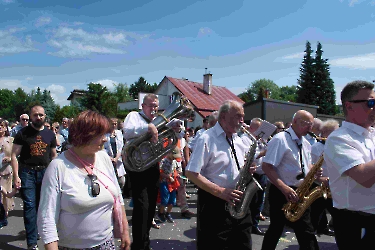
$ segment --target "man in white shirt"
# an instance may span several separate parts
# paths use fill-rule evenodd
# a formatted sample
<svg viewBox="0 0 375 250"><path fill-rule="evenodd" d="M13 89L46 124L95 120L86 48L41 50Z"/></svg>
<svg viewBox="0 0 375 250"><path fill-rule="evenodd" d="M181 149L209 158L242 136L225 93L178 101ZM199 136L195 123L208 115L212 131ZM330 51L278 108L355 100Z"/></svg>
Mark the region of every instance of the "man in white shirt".
<svg viewBox="0 0 375 250"><path fill-rule="evenodd" d="M341 98L345 119L340 128L331 133L326 142L324 152L324 156L328 171L329 181L333 202L334 210L333 217L336 242L340 250L345 249L373 249L375 242L374 232L375 230L375 203L373 199L375 194L375 145L374 130L371 126L375 124L375 110L374 112L375 99L374 84L366 81L355 81L347 84L341 92ZM361 235L361 229L366 228L366 233L362 239Z"/></svg>
<svg viewBox="0 0 375 250"><path fill-rule="evenodd" d="M326 214L326 208L332 216L332 198L326 198L326 199L322 196L313 202L311 209L311 220L314 228L317 232L318 235L325 234L325 235L334 236L334 232L328 227L328 220ZM312 163L315 164L323 154L325 142L326 138L335 130L339 128L339 122L333 119L329 119L321 123L320 135L320 139L315 143L311 147L311 155ZM314 183L311 188L315 188L319 184L322 182L329 188L329 183L328 172L324 161L321 167L323 171L321 178L320 176L316 183Z"/></svg>
<svg viewBox="0 0 375 250"><path fill-rule="evenodd" d="M216 249L234 249L239 250L244 249L248 250L252 249L251 232L252 221L250 212L242 219L234 219L226 209L227 203L234 205L234 202L239 202L243 192L234 189L239 178L239 169L244 165L245 147L241 139L236 133L243 123L244 113L243 107L240 103L233 101L227 101L219 108L219 119L215 126L206 131L199 137L186 169L186 176L199 187L198 192L197 223L197 250Z"/></svg>
<svg viewBox="0 0 375 250"><path fill-rule="evenodd" d="M191 151L192 151L195 145L197 140L203 132L205 132L208 128L208 123L209 125L208 118L209 117L205 117L203 120L203 124L202 128L198 130L193 138L189 141L188 146Z"/></svg>
<svg viewBox="0 0 375 250"><path fill-rule="evenodd" d="M262 248L264 250L276 249L277 244L280 238L287 220L282 209L287 202L298 202L299 198L295 190L301 185L311 166L311 156L310 158L311 145L304 137L312 128L314 117L308 112L304 110L299 110L294 114L291 127L285 131L276 134L267 145L267 151L263 161L262 168L271 182L272 183L269 190L270 216L270 225L264 237ZM294 229L300 248L301 249L319 249L318 245L310 219L310 208L307 208L305 212L300 219L289 224Z"/></svg>
<svg viewBox="0 0 375 250"><path fill-rule="evenodd" d="M261 212L263 208L265 190L267 185L267 177L261 168L263 157L265 153L266 147L266 142L265 144L261 138L258 141L256 152L253 163L257 166L253 176L258 182L261 185L262 189L259 189L254 196L251 202L251 212L253 223L252 234L263 235L266 233L258 227L259 221L262 217ZM249 127L246 127L247 131L251 133L254 136L255 131L260 127L262 123L262 119L258 118L253 118L250 123ZM252 143L251 139L249 137L246 133L242 133L241 138L247 147L247 150L250 150Z"/></svg>
<svg viewBox="0 0 375 250"><path fill-rule="evenodd" d="M129 177L133 202L132 225L132 232L133 240L131 248L137 250L150 249L150 244L149 233L155 213L156 201L157 197L159 176L160 174L158 164L155 165L142 172L135 172L127 170L127 173ZM130 112L126 117L124 121L123 135L127 143L131 142L134 139L146 133L151 134L151 142L156 143L158 140L158 132L155 125L150 122L155 119L159 106L159 102L157 96L153 94L146 94L143 100L141 112Z"/></svg>

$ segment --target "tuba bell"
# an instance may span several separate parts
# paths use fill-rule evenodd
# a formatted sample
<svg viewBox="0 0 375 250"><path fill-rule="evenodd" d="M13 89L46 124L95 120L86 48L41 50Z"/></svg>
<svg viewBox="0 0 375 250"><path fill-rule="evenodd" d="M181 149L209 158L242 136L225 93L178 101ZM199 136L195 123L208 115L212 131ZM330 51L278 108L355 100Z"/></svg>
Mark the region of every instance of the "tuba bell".
<svg viewBox="0 0 375 250"><path fill-rule="evenodd" d="M162 114L158 114L156 118L152 122L158 130L158 143L151 143L149 140L151 139L151 135L147 133L131 141L125 146L124 153L124 165L127 170L135 172L141 172L146 170L158 162L176 146L178 139L174 131L165 125L173 118L180 119L187 119L190 121L194 121L194 108L188 99L182 96L178 91L173 94L173 101L165 110Z"/></svg>

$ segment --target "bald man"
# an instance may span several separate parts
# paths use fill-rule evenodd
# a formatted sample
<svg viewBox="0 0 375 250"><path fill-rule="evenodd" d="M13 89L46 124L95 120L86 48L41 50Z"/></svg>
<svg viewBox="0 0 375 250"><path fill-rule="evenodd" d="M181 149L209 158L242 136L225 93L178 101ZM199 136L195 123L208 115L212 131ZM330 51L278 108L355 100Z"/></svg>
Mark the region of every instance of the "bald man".
<svg viewBox="0 0 375 250"><path fill-rule="evenodd" d="M310 155L311 147L310 143L303 137L312 129L314 118L310 113L304 110L299 110L294 114L291 127L285 131L275 135L268 144L267 153L263 158L262 169L272 183L269 192L270 214L270 225L264 237L262 248L264 250L276 249L277 244L287 221L282 208L288 201L294 202L298 202L298 197L295 191L302 183L311 166L311 159ZM301 249L319 249L310 218L310 208L308 208L299 220L290 224L294 231Z"/></svg>

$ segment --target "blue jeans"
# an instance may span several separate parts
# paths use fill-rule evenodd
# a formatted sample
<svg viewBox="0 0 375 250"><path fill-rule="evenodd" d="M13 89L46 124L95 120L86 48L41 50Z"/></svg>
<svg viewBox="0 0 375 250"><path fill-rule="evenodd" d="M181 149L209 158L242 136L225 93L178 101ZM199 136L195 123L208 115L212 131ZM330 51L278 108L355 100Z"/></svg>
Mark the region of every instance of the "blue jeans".
<svg viewBox="0 0 375 250"><path fill-rule="evenodd" d="M39 205L42 180L46 169L41 170L37 171L26 168L19 168L19 176L21 180L21 187L20 191L23 202L24 218L24 223L26 231L26 238L28 247L37 244L38 231L37 230L37 210Z"/></svg>

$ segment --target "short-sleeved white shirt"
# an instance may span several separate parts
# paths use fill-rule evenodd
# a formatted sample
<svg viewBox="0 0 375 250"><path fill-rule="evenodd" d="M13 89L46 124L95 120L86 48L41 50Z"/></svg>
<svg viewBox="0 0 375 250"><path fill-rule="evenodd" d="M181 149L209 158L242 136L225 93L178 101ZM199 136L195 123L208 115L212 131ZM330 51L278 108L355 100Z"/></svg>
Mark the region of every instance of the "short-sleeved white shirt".
<svg viewBox="0 0 375 250"><path fill-rule="evenodd" d="M375 184L370 188L366 188L358 183L353 179L345 174L346 171L358 165L363 164L372 160L375 159L375 131L372 127L368 130L353 123L343 121L342 127L341 127L330 134L326 142L324 150L324 156L327 166L330 185L334 207L341 209L346 209L356 211L361 211L373 214L375 214L375 203L373 199L375 194Z"/></svg>
<svg viewBox="0 0 375 250"><path fill-rule="evenodd" d="M218 122L216 125L203 133L198 139L186 169L187 170L192 172L199 173L210 181L221 187L228 188L234 188L238 180L238 175L239 173L237 165L229 144L226 139L226 134ZM244 158L246 150L241 138L237 134L233 134L232 137L237 157L240 167L244 166Z"/></svg>
<svg viewBox="0 0 375 250"><path fill-rule="evenodd" d="M275 135L267 145L267 153L263 158L263 162L273 165L281 180L287 185L296 187L300 186L304 179L297 180L296 177L302 173L300 161L300 156L299 149L296 143L300 144L302 141L302 156L304 167L305 174L307 174L309 170L309 166L311 163L311 146L309 142L302 136L300 140L295 133L291 126L287 131L291 134L290 135L286 132L281 132Z"/></svg>
<svg viewBox="0 0 375 250"><path fill-rule="evenodd" d="M312 164L314 164L318 161L320 157L323 153L324 149L324 144L320 142L315 142L311 147L311 154ZM323 170L322 176L324 177L328 177L328 174L326 165L325 160L321 166Z"/></svg>

